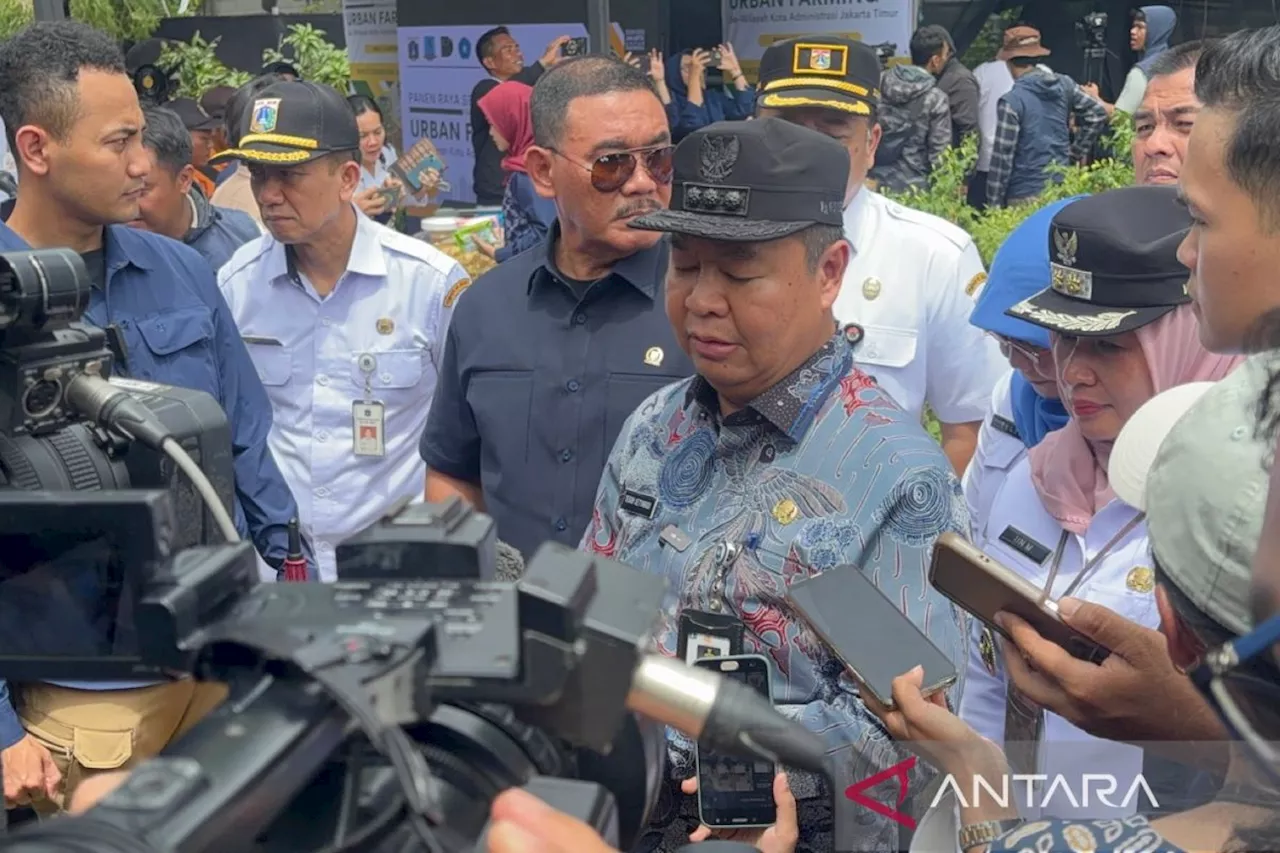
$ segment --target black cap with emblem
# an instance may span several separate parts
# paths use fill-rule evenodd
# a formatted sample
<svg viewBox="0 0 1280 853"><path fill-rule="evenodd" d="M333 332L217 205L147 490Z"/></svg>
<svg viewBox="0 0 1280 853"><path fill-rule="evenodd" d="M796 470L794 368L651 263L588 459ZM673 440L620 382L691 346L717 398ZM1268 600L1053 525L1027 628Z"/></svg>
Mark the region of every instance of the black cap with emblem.
<svg viewBox="0 0 1280 853"><path fill-rule="evenodd" d="M1187 290L1189 271L1177 260L1177 250L1191 224L1190 215L1172 186L1137 186L1113 190L1074 201L1056 214L1049 229L1050 287L1006 310L1008 315L1068 336L1091 337L1119 335L1149 324L1191 300Z"/></svg>
<svg viewBox="0 0 1280 853"><path fill-rule="evenodd" d="M816 224L842 226L843 197L851 162L844 146L822 134L780 119L767 118L750 121L726 121L707 126L689 135L677 146L674 157L674 184L670 209L649 214L632 221L630 227L732 242L760 242L783 238Z"/></svg>
<svg viewBox="0 0 1280 853"><path fill-rule="evenodd" d="M210 160L238 159L249 163L284 166L302 164L337 151L357 152L359 148L359 132L355 115L345 97L332 87L312 82L283 80L271 84L257 93L251 103L246 99L239 117L239 137L234 147L215 156Z"/></svg>
<svg viewBox="0 0 1280 853"><path fill-rule="evenodd" d="M880 103L881 63L874 48L855 40L821 36L808 36L777 42L765 50L759 65L757 106L774 109L814 107L831 109L869 117Z"/></svg>

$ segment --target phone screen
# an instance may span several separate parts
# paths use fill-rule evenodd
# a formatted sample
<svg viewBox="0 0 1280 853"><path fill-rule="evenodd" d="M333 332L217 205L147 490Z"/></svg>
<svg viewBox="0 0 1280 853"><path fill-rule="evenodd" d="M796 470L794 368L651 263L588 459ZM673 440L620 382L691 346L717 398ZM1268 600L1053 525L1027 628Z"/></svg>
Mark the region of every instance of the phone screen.
<svg viewBox="0 0 1280 853"><path fill-rule="evenodd" d="M956 666L857 566L843 565L791 585L788 596L800 613L832 650L886 706L892 705L891 685L894 679L918 666L924 667L924 693L949 685L957 679ZM946 618L946 614L935 614L933 618Z"/></svg>
<svg viewBox="0 0 1280 853"><path fill-rule="evenodd" d="M699 811L702 822L709 827L740 827L769 826L776 822L776 807L773 796L773 783L777 767L772 761L750 760L699 749L697 754ZM746 684L771 701L768 661L758 654L728 657L710 657L697 660L695 665Z"/></svg>

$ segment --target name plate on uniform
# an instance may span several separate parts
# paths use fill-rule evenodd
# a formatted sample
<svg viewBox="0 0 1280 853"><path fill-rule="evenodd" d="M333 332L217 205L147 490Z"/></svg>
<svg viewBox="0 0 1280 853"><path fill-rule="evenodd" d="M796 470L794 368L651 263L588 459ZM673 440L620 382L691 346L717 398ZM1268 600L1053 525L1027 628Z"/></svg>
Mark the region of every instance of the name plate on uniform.
<svg viewBox="0 0 1280 853"><path fill-rule="evenodd" d="M657 502L656 498L631 490L623 490L620 499L620 509L625 512L648 519L652 519L656 513Z"/></svg>
<svg viewBox="0 0 1280 853"><path fill-rule="evenodd" d="M998 414L993 414L991 420L991 426L997 431L1005 434L1021 441L1022 438L1015 422Z"/></svg>
<svg viewBox="0 0 1280 853"><path fill-rule="evenodd" d="M1008 526L999 536L999 540L1014 550L1030 559L1039 566L1052 554L1051 549L1019 530L1012 526Z"/></svg>

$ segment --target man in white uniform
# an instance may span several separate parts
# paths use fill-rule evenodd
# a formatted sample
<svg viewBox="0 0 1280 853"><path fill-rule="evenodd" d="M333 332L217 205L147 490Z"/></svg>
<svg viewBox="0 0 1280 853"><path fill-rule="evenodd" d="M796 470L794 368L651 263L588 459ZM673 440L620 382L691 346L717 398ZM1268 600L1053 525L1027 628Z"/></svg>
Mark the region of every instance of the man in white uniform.
<svg viewBox="0 0 1280 853"><path fill-rule="evenodd" d="M882 134L875 118L879 100L880 67L874 48L853 40L814 36L779 42L766 50L761 61L757 115L781 117L831 136L848 149L852 166L846 194L845 231L855 250L834 309L839 323L860 325L865 336L855 354L858 361L902 407L920 417L928 404L941 423L943 447L956 471L962 474L975 451L978 431L996 382L1007 369L995 341L969 323L974 295L985 280L985 269L971 238L964 231L937 217L904 207L862 186Z"/></svg>
<svg viewBox="0 0 1280 853"><path fill-rule="evenodd" d="M240 248L219 272L219 283L272 402L274 418L269 444L298 502L303 529L313 542L322 580L336 579L335 546L372 524L400 500L419 496L426 470L416 451L436 384L436 374L454 301L470 282L460 265L426 243L399 234L361 215L351 201L360 181L357 120L344 98L330 87L302 81L283 81L263 89L245 112L238 147L219 155L238 159L247 166L268 234Z"/></svg>

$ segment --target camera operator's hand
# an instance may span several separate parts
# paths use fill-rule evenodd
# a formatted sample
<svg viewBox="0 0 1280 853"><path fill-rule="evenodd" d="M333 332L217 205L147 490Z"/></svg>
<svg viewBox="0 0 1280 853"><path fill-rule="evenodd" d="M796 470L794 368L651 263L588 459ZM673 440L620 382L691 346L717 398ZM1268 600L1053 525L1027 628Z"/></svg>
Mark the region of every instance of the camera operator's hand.
<svg viewBox="0 0 1280 853"><path fill-rule="evenodd" d="M52 800L56 798L62 777L48 749L33 737L28 734L12 746L0 752L0 769L3 773L5 806L10 807L27 804L33 795L42 794Z"/></svg>
<svg viewBox="0 0 1280 853"><path fill-rule="evenodd" d="M775 775L773 786L773 794L777 811L777 819L774 825L764 829L714 830L705 826L699 826L690 836L691 842L700 842L713 837L754 845L762 853L793 853L798 842L798 822L796 801L789 787L785 772ZM698 785L696 777L681 781L682 792L688 795L696 795Z"/></svg>
<svg viewBox="0 0 1280 853"><path fill-rule="evenodd" d="M1084 83L1079 86L1081 90L1082 90L1096 100L1101 100L1099 89L1097 83Z"/></svg>
<svg viewBox="0 0 1280 853"><path fill-rule="evenodd" d="M508 789L494 800L491 811L491 824L488 836L488 853L619 853L606 843L596 831L581 821L556 810L532 795L520 789Z"/></svg>
<svg viewBox="0 0 1280 853"><path fill-rule="evenodd" d="M545 69L549 69L560 62L564 58L561 52L564 45L571 41L571 36L563 35L556 38L549 43L543 55L540 57L539 62Z"/></svg>

